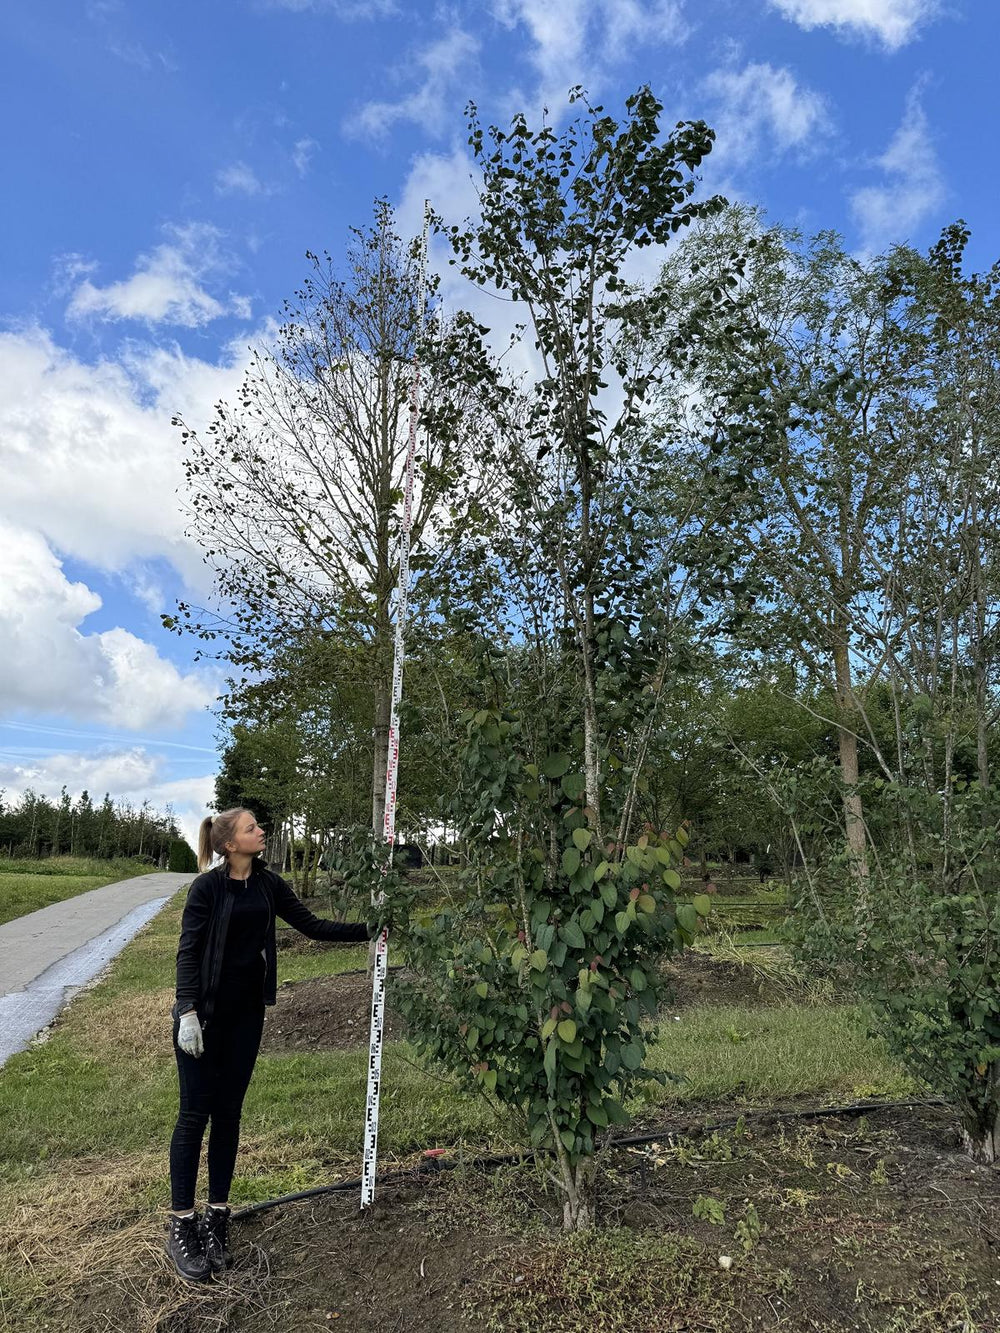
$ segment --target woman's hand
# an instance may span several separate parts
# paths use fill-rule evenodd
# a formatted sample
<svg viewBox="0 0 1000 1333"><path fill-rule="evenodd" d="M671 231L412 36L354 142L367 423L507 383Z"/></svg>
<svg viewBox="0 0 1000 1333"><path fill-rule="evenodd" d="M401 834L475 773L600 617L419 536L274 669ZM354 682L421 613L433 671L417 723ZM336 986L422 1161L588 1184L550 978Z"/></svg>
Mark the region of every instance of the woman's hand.
<svg viewBox="0 0 1000 1333"><path fill-rule="evenodd" d="M180 1016L179 1029L177 1043L180 1049L194 1057L200 1057L204 1051L203 1033L196 1011L191 1011Z"/></svg>

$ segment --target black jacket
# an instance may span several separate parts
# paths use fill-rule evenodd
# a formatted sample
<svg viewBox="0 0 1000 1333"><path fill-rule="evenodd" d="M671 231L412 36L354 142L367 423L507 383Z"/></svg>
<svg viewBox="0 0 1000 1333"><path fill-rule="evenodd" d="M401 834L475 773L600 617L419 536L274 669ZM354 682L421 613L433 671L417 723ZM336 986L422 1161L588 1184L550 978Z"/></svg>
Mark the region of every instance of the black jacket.
<svg viewBox="0 0 1000 1333"><path fill-rule="evenodd" d="M192 1009L196 1009L203 1026L213 1015L234 891L229 888L225 865L199 875L191 884L183 914L176 963L176 1001L172 1012L174 1018ZM269 906L269 918L265 940L266 970L264 988L264 1003L272 1006L276 1001L276 948L275 921L277 916L309 938L340 941L368 941L367 927L360 923L340 923L316 917L297 897L288 884L278 874L256 863L252 868L252 877L263 890Z"/></svg>

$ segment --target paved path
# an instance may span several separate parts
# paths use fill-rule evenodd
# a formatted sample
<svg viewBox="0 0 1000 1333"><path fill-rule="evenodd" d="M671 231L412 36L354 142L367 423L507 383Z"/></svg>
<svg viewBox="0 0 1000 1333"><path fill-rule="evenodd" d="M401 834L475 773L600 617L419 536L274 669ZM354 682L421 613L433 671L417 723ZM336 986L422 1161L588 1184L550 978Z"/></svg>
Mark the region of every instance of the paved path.
<svg viewBox="0 0 1000 1333"><path fill-rule="evenodd" d="M40 909L0 926L0 1065L29 1042L87 982L94 978L193 875L158 871L106 886Z"/></svg>

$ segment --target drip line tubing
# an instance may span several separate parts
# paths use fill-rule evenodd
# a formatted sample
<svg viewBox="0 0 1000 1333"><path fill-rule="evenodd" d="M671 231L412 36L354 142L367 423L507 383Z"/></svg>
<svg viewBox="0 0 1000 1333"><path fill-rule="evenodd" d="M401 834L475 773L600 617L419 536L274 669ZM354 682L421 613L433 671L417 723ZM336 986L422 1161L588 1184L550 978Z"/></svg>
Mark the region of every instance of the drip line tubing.
<svg viewBox="0 0 1000 1333"><path fill-rule="evenodd" d="M780 1111L765 1110L745 1113L707 1124L692 1124L685 1127L665 1127L640 1133L606 1138L599 1145L601 1149L649 1145L679 1134L707 1134L735 1126L740 1120L758 1123L787 1120L806 1120L842 1116L858 1116L874 1111L911 1108L915 1106L945 1106L949 1104L943 1097L929 1097L898 1100L867 1100L836 1106ZM382 1174L383 1183L401 1184L411 1183L419 1177L464 1167L486 1172L505 1166L526 1163L554 1155L553 1149L536 1149L517 1153L482 1156L466 1160L462 1158L427 1158L418 1166L399 1172ZM232 1220L238 1220L286 1204L328 1194L357 1191L362 1186L361 1178L316 1187L253 1204L232 1213Z"/></svg>

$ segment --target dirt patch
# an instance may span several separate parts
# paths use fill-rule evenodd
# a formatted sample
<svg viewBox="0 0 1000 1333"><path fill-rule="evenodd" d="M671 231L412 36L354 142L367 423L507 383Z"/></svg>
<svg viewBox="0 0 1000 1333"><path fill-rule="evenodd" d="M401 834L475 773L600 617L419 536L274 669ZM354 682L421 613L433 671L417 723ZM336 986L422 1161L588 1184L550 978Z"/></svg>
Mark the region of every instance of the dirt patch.
<svg viewBox="0 0 1000 1333"><path fill-rule="evenodd" d="M367 974L344 973L338 975L287 982L278 988L275 1006L267 1009L261 1049L266 1054L293 1051L343 1050L368 1045L373 984ZM384 1040L399 1040L404 1034L402 1020L386 1004Z"/></svg>
<svg viewBox="0 0 1000 1333"><path fill-rule="evenodd" d="M278 989L276 1006L268 1009L261 1048L264 1053L353 1049L368 1043L370 1026L371 980L366 974L353 972L283 983ZM689 950L664 965L663 971L670 990L661 1012L669 1015L696 1004L728 1004L761 1005L789 999L789 986L770 979L752 967L720 961L701 951ZM385 1040L399 1040L406 1036L403 1022L387 1002Z"/></svg>
<svg viewBox="0 0 1000 1333"><path fill-rule="evenodd" d="M558 1206L540 1171L527 1165L486 1175L451 1173L404 1186L383 1184L375 1210L359 1215L355 1194L325 1196L249 1218L235 1226L240 1261L257 1273L268 1256L267 1318L230 1308L228 1329L285 1332L334 1326L372 1333L399 1330L446 1333L475 1328L504 1333L574 1333L588 1327L607 1333L658 1333L662 1330L737 1333L768 1327L791 1333L996 1333L1000 1183L996 1171L975 1168L954 1147L954 1125L947 1111L918 1107L907 1113L890 1112L804 1124L747 1124L722 1133L680 1135L657 1145L607 1154L600 1179L600 1229L586 1237L565 1237L558 1231Z"/></svg>
<svg viewBox="0 0 1000 1333"><path fill-rule="evenodd" d="M674 1013L693 1005L712 1004L764 1005L788 999L789 989L787 984L770 978L752 966L718 960L702 950L688 949L662 966L661 973L668 987L668 994L661 1010L665 1013Z"/></svg>
<svg viewBox="0 0 1000 1333"><path fill-rule="evenodd" d="M475 1328L490 1333L747 1333L765 1328L790 1333L999 1333L1000 1170L976 1167L957 1150L956 1123L947 1109L917 1106L807 1122L746 1120L732 1128L708 1133L692 1125L662 1134L657 1144L612 1150L600 1160L597 1231L575 1238L560 1234L558 1201L542 1170L525 1163L486 1174L471 1170L413 1177L405 1186L382 1176L375 1208L360 1214L356 1189L291 1203L233 1223L234 1269L197 1289L175 1277L162 1250L162 1215L142 1203L154 1164L136 1161L130 1175L103 1175L97 1162L41 1180L0 1222L0 1261L6 1280L0 1328L56 1333L306 1333L336 1327L363 1333L464 1333ZM723 1120L732 1108L716 1104L704 1119Z"/></svg>

